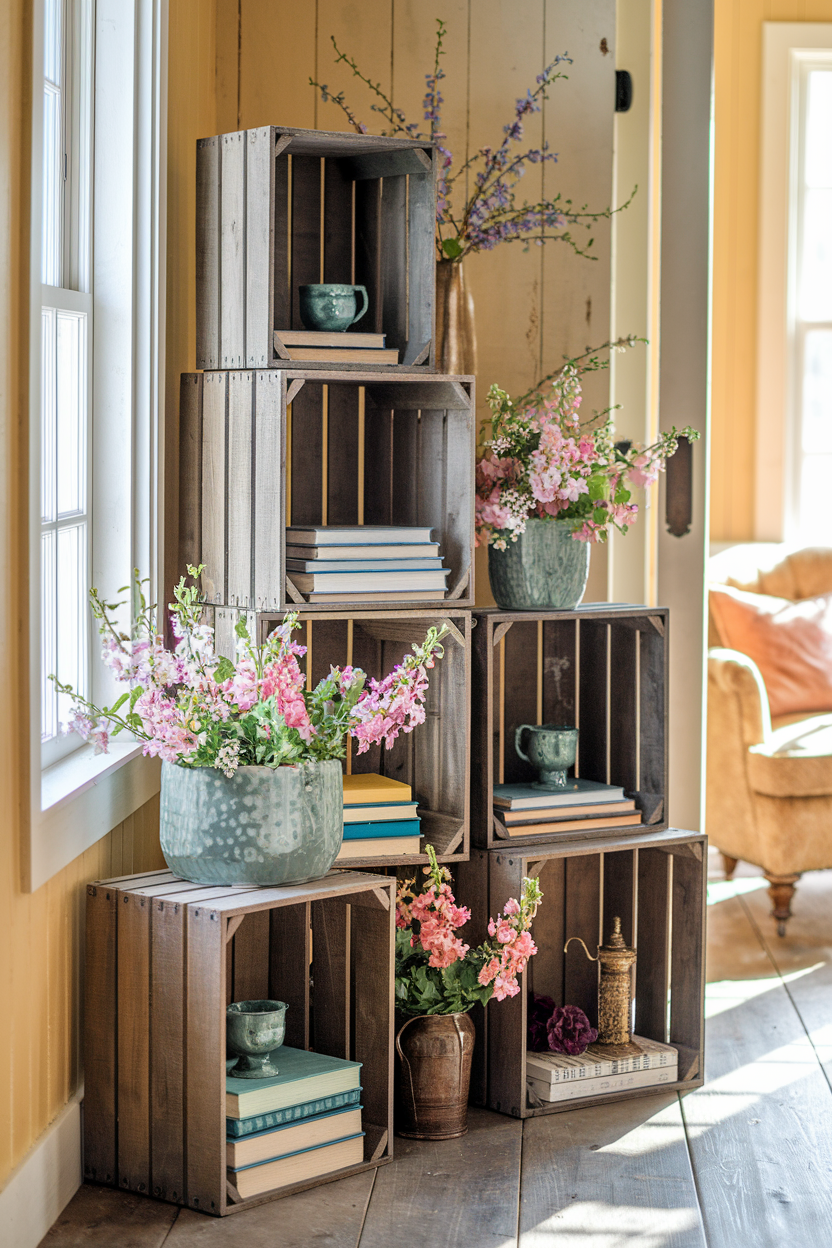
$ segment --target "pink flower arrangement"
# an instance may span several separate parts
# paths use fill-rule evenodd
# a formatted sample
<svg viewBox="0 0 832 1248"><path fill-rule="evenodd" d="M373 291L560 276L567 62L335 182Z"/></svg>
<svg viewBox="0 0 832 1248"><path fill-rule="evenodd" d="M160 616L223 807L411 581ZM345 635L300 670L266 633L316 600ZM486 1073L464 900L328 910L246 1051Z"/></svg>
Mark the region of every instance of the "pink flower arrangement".
<svg viewBox="0 0 832 1248"><path fill-rule="evenodd" d="M112 705L99 708L53 676L57 689L73 701L66 729L93 743L96 753L108 752L109 738L125 730L144 743L143 752L186 767L213 766L229 777L242 765L277 766L343 757L347 733L358 741L358 754L383 741L389 750L400 733L409 733L423 721L429 671L444 652L440 641L447 628L429 628L424 641L382 680L368 679L360 668L335 668L310 691L299 662L306 649L291 639L298 624L296 613L288 614L261 647L254 644L243 621L237 624L237 653L234 661L213 651L213 630L202 621L203 609L195 582L202 568L188 568L194 583L179 582L170 609L176 648L168 651L156 629L154 609L147 604L138 579L134 587L139 605L130 633L119 632L113 617L122 603L106 603L93 588L89 595L102 639L102 659L119 681L131 686Z"/></svg>
<svg viewBox="0 0 832 1248"><path fill-rule="evenodd" d="M450 884L450 872L438 864L434 848L428 845L429 865L423 869L431 881L419 895L414 893L415 878L400 884L397 894L396 1000L399 1010L412 1015L468 1012L476 1002L486 1003L493 996L498 1002L520 992L518 977L537 950L529 930L542 897L537 879L524 879L521 899L510 898L499 915L488 923L489 940L474 949L460 939L456 932L472 917L469 909L456 903Z"/></svg>
<svg viewBox="0 0 832 1248"><path fill-rule="evenodd" d="M698 433L690 428L663 434L655 444L642 448L630 443L616 443L611 415L604 413L580 424L581 372L600 367L596 358L581 370L573 360L553 376L549 394L529 393L515 403L507 393L493 384L487 398L492 411L490 436L484 443L476 471L476 520L478 544L488 543L503 551L524 532L528 519L555 520L569 525L574 539L587 542L604 541L613 527L623 533L635 522L639 506L631 500L631 486L646 487L655 482L667 459L676 451L679 437L698 438ZM630 345L627 339L608 347Z"/></svg>

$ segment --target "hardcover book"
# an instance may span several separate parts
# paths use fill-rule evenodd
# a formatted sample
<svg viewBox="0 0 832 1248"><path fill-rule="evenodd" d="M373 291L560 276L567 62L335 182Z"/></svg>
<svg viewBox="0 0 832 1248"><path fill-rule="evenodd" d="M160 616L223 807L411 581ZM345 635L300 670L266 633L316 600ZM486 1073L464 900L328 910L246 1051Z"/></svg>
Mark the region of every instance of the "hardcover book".
<svg viewBox="0 0 832 1248"><path fill-rule="evenodd" d="M229 1137L241 1137L268 1130L309 1117L325 1114L347 1106L357 1105L360 1101L361 1087L331 1096L324 1097L246 1118L236 1119L226 1118L226 1132Z"/></svg>
<svg viewBox="0 0 832 1248"><path fill-rule="evenodd" d="M449 574L449 569L423 570L402 570L394 569L378 572L366 572L357 568L348 572L331 572L293 573L291 578L297 589L303 593L321 592L368 593L376 590L399 591L414 589L419 591L432 590L444 591L446 578Z"/></svg>
<svg viewBox="0 0 832 1248"><path fill-rule="evenodd" d="M423 526L372 526L356 525L352 526L288 526L286 530L287 544L306 546L326 545L331 546L349 546L360 544L369 545L415 543L431 543L432 528Z"/></svg>
<svg viewBox="0 0 832 1248"><path fill-rule="evenodd" d="M632 1035L633 1042L640 1046L642 1053L620 1058L611 1058L596 1045L590 1045L583 1054L576 1056L561 1053L528 1051L526 1057L527 1074L551 1084L663 1067L678 1063L678 1051L672 1046L636 1035Z"/></svg>
<svg viewBox="0 0 832 1248"><path fill-rule="evenodd" d="M293 1048L283 1045L274 1059L279 1071L278 1075L267 1079L255 1080L226 1076L226 1116L230 1118L245 1118L357 1089L360 1083L361 1063L330 1057L326 1055Z"/></svg>
<svg viewBox="0 0 832 1248"><path fill-rule="evenodd" d="M226 1164L234 1170L356 1135L361 1132L361 1105L354 1105L329 1113L257 1132L241 1138L233 1137L226 1140Z"/></svg>
<svg viewBox="0 0 832 1248"><path fill-rule="evenodd" d="M585 779L569 778L566 787L561 790L543 790L534 788L531 784L498 784L493 787L494 805L511 809L532 809L550 806L580 805L591 801L596 803L610 801L621 801L624 797L623 787L609 785Z"/></svg>
<svg viewBox="0 0 832 1248"><path fill-rule="evenodd" d="M634 1088L657 1086L677 1082L677 1065L663 1067L554 1084L550 1084L532 1077L527 1077L527 1085L530 1090L541 1102L550 1103L581 1099L585 1097L602 1095Z"/></svg>
<svg viewBox="0 0 832 1248"><path fill-rule="evenodd" d="M365 805L370 803L407 802L412 800L411 786L403 782L373 773L358 773L343 777L343 799L345 805Z"/></svg>
<svg viewBox="0 0 832 1248"><path fill-rule="evenodd" d="M380 349L385 347L386 337L384 333L368 333L355 331L291 329L281 329L274 332L284 346L332 347Z"/></svg>
<svg viewBox="0 0 832 1248"><path fill-rule="evenodd" d="M589 831L600 828L630 827L635 828L642 826L641 812L635 811L628 814L596 817L585 817L542 822L515 823L508 826L500 820L498 815L495 822L499 834L510 838L529 835L538 835L543 836L571 832Z"/></svg>
<svg viewBox="0 0 832 1248"><path fill-rule="evenodd" d="M408 836L397 836L395 837L371 838L357 841L345 840L342 844L335 865L358 858L388 857L414 854L419 852L420 842L419 838Z"/></svg>
<svg viewBox="0 0 832 1248"><path fill-rule="evenodd" d="M286 553L287 560L300 561L362 561L369 559L388 561L401 559L416 560L426 559L436 564L440 563L439 542L417 543L384 543L356 542L356 544L331 544L325 540L314 545L292 545L290 536L287 540Z"/></svg>
<svg viewBox="0 0 832 1248"><path fill-rule="evenodd" d="M442 571L441 559L424 557L410 558L372 558L374 548L366 547L367 558L346 559L291 557L287 557L286 563L287 571L294 573L319 574L324 573L396 573L406 571L429 572Z"/></svg>
<svg viewBox="0 0 832 1248"><path fill-rule="evenodd" d="M343 831L343 841L387 840L391 838L410 837L418 837L420 833L420 819L418 817L391 822L369 822L345 823Z"/></svg>
<svg viewBox="0 0 832 1248"><path fill-rule="evenodd" d="M301 1182L359 1164L363 1161L363 1134L298 1152L245 1168L227 1171L230 1181L244 1199L281 1187Z"/></svg>
<svg viewBox="0 0 832 1248"><path fill-rule="evenodd" d="M539 822L567 820L599 815L610 817L635 811L635 802L629 798L621 801L603 802L591 802L579 805L560 807L552 806L530 809L514 809L500 808L498 812L500 819L508 825L517 823L534 824Z"/></svg>
<svg viewBox="0 0 832 1248"><path fill-rule="evenodd" d="M343 816L345 825L349 823L386 823L417 818L417 802L396 802L361 805L345 805Z"/></svg>

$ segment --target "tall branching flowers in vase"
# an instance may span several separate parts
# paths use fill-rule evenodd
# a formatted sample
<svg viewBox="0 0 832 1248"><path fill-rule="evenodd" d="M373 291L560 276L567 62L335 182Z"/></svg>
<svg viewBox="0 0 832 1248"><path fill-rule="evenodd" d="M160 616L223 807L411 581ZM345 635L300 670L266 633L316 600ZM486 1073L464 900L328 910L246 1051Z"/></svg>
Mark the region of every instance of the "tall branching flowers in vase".
<svg viewBox="0 0 832 1248"><path fill-rule="evenodd" d="M663 433L649 446L616 442L612 413L604 412L580 421L581 369L572 361L554 375L547 390L538 389L515 402L507 392L493 384L487 396L492 415L476 470L476 527L478 544L490 544L503 551L520 537L530 519L552 520L569 526L576 540L593 543L606 540L612 528L624 533L637 519L639 505L632 500L632 487L647 487L655 482L682 436L694 441L700 435L690 427Z"/></svg>
<svg viewBox="0 0 832 1248"><path fill-rule="evenodd" d="M569 227L580 227L591 233L595 221L611 216L613 209L590 212L560 192L551 197L520 198L519 185L530 166L554 163L559 159L546 140L538 147L526 147L523 142L526 121L540 111L552 84L567 77L561 67L572 63L568 56L557 55L518 100L495 145L481 147L463 162L453 156L443 127L442 60L447 27L438 19L433 69L425 75L426 89L422 104L423 126L408 120L379 84L363 74L354 58L340 49L332 36L337 63L345 64L374 97L369 109L379 115L384 127L380 133L436 143L440 162L437 184L437 259L458 262L473 252L488 251L502 243L522 241L526 247L553 241L565 243L579 254L594 259L592 237L585 241L574 238ZM367 128L347 101L343 91L333 93L326 84L310 79L310 84L320 91L322 100L335 103L358 132L367 133Z"/></svg>
<svg viewBox="0 0 832 1248"><path fill-rule="evenodd" d="M107 752L110 738L124 731L143 743L143 753L186 767L214 767L230 778L240 766L278 767L308 761L344 758L347 734L356 740L358 754L383 741L389 750L400 733L409 733L424 721L428 673L444 653L441 641L447 627L430 627L424 639L382 680L370 678L357 666L335 667L311 690L299 662L307 650L292 638L299 626L296 612L288 614L262 645L255 644L243 620L236 625L237 649L234 660L216 653L212 628L205 623L197 583L202 568L188 567L191 585L181 578L170 607L175 650L167 649L157 629L155 609L148 604L137 574L132 590L137 610L129 633L119 630L115 616L126 603L105 601L94 588L89 592L92 611L99 624L103 661L119 681L130 686L111 706L98 706L53 676L57 689L71 700L72 709L66 729L95 744L95 753Z"/></svg>
<svg viewBox="0 0 832 1248"><path fill-rule="evenodd" d="M429 865L422 870L429 879L422 892L415 893L416 877L400 884L397 894L396 925L396 1007L409 1016L466 1013L478 1002L485 1004L493 996L498 1002L520 992L518 978L537 949L529 930L543 896L537 879L524 879L521 897L509 899L501 913L488 922L489 939L473 949L456 934L471 919L470 909L457 905L450 883L450 872L438 864L434 848L427 845Z"/></svg>

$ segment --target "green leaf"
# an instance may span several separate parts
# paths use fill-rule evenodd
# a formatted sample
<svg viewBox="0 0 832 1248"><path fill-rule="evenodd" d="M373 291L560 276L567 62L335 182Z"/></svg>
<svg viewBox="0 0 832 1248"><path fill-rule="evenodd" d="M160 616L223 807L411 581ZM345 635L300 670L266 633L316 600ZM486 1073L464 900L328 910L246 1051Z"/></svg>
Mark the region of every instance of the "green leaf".
<svg viewBox="0 0 832 1248"><path fill-rule="evenodd" d="M442 242L442 249L448 259L455 260L461 256L464 248L458 239L449 239Z"/></svg>
<svg viewBox="0 0 832 1248"><path fill-rule="evenodd" d="M219 661L214 672L214 680L218 683L222 683L234 676L235 670L234 664L224 655Z"/></svg>
<svg viewBox="0 0 832 1248"><path fill-rule="evenodd" d="M240 619L235 626L235 634L239 637L250 641L250 637L248 629L244 619Z"/></svg>

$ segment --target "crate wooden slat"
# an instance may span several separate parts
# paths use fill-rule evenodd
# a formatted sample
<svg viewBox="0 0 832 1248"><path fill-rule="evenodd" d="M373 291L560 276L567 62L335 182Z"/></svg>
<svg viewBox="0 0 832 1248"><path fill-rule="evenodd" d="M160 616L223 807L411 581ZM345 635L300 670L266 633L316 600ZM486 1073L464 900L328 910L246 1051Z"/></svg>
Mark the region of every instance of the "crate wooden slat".
<svg viewBox="0 0 832 1248"><path fill-rule="evenodd" d="M458 898L466 904L475 897L478 906L467 941L480 941L485 916L497 914L510 896L519 896L523 876L538 876L544 899L531 932L539 949L522 978L518 996L489 1006L474 1017L486 1060L472 1084L472 1098L492 1109L522 1118L564 1111L662 1091L687 1090L701 1085L704 1078L704 936L708 840L702 835L673 828L629 838L611 836L578 844L563 842L509 847L506 851L473 849L470 860L454 867ZM564 955L564 942L573 935L582 936L591 951L609 936L614 916L621 916L624 940L637 946L634 999L634 1031L641 1036L672 1045L679 1051L678 1082L535 1106L527 1103L526 1078L528 994L532 991L553 997L557 1005L577 1004L597 1027L598 968L576 944Z"/></svg>
<svg viewBox="0 0 832 1248"><path fill-rule="evenodd" d="M204 563L202 590L208 603L257 610L285 610L299 603L314 611L351 610L369 606L440 611L446 606L474 605L474 498L475 404L473 379L414 375L381 380L375 373L348 374L330 369L326 372L247 370L182 375L179 566ZM286 571L285 550L287 524L430 525L449 573L444 600L386 601L370 592L349 603L313 603L296 589Z"/></svg>
<svg viewBox="0 0 832 1248"><path fill-rule="evenodd" d="M576 773L585 778L622 786L641 812L643 824L652 831L667 828L668 609L602 604L572 612L509 612L491 609L474 611L472 711L472 844L491 849L560 839L549 834L503 835L492 810L494 784L531 782L537 771L515 753L515 730L520 724L555 723L579 727L579 748ZM566 839L605 837L615 829L600 827L579 833L562 833ZM645 827L632 829L632 835L641 835Z"/></svg>
<svg viewBox="0 0 832 1248"><path fill-rule="evenodd" d="M291 368L279 331L302 328L298 307L298 286L322 282L365 285L369 296L369 309L355 329L386 334L386 346L399 350L399 365L369 363L343 364L344 369L390 371L433 368L435 327L435 157L432 145L423 141L310 131L269 126L206 138L197 142L197 216L196 275L197 366L204 369ZM328 366L311 363L310 370Z"/></svg>
<svg viewBox="0 0 832 1248"><path fill-rule="evenodd" d="M172 876L155 885L142 875L95 883L87 888L87 974L85 1121L85 1178L221 1216L381 1164L392 1157L393 1011L395 880L363 872L338 870L307 884L283 888L201 887ZM225 1181L225 1010L228 1000L248 999L252 990L289 1002L286 1043L362 1062L364 1161L357 1166L240 1201ZM353 917L361 938L349 939Z"/></svg>

